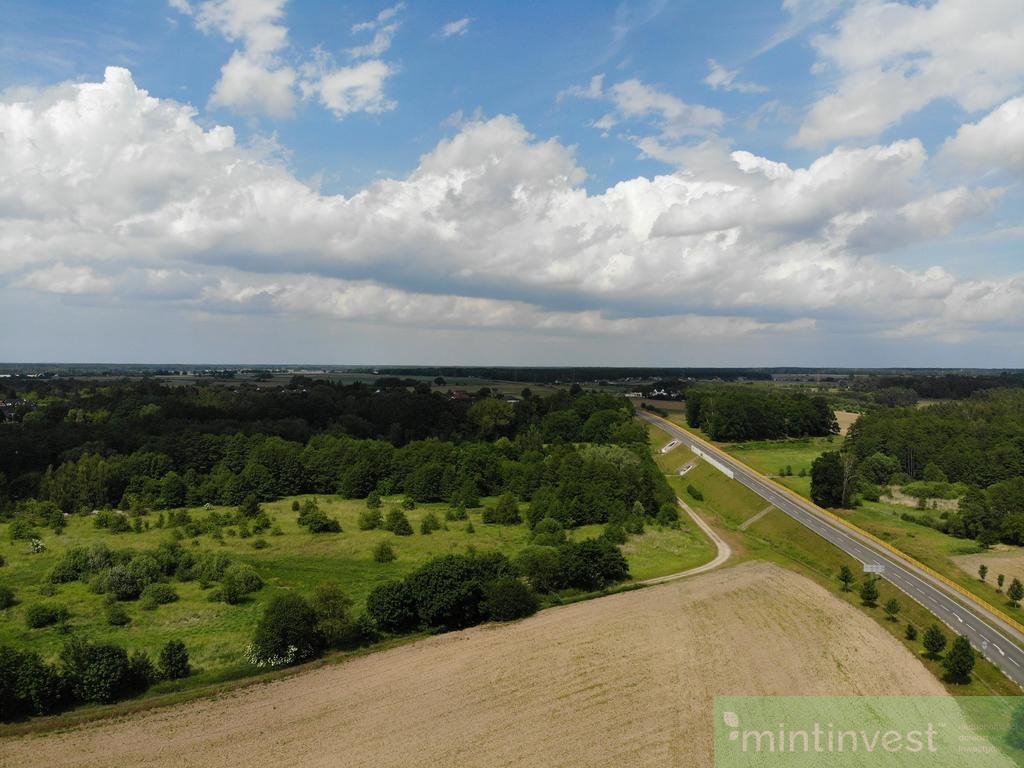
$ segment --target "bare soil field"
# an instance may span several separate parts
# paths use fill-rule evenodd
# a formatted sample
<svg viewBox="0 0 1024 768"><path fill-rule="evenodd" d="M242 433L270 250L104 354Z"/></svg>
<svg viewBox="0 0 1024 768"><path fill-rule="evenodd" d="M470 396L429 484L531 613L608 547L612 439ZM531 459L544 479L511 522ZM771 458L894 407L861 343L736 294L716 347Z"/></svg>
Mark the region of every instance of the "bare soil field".
<svg viewBox="0 0 1024 768"><path fill-rule="evenodd" d="M686 580L552 609L516 624L484 626L441 636L205 700L138 714L129 719L100 721L68 732L0 741L0 765L14 766L168 766L323 767L556 766L712 766L712 706L716 694L944 694L941 684L884 629L809 580L766 563L753 562Z"/></svg>
<svg viewBox="0 0 1024 768"><path fill-rule="evenodd" d="M996 545L992 551L977 554L953 556L951 560L961 569L977 579L978 567L983 564L987 565L989 569L986 581L991 585L995 585L998 574L1004 574L1006 578L1004 589L1016 578L1024 580L1024 548L1001 545Z"/></svg>

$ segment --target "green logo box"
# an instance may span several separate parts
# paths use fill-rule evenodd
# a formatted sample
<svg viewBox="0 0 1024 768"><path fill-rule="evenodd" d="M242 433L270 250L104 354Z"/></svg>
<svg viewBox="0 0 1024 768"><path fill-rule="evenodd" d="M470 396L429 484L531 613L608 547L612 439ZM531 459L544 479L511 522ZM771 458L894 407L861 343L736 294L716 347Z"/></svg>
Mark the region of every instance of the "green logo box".
<svg viewBox="0 0 1024 768"><path fill-rule="evenodd" d="M918 696L910 697L720 697L716 699L714 728L715 768L795 768L827 766L831 768L916 768L1008 768L1024 765L1024 697L976 697Z"/></svg>

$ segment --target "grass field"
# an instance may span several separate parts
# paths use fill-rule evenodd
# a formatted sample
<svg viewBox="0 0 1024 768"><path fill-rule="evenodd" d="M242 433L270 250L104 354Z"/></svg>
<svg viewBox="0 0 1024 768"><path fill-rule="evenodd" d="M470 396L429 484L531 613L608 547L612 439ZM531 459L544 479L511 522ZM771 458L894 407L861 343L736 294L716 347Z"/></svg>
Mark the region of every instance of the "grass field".
<svg viewBox="0 0 1024 768"><path fill-rule="evenodd" d="M882 539L961 585L989 604L1024 624L1024 610L1010 606L1005 595L997 592L996 577L999 572L1005 574L1007 587L1014 577L1024 581L1024 557L1000 559L1000 552L986 552L973 540L956 538L929 527L901 519L900 514L907 512L906 508L882 503L865 502L863 506L853 510L841 510L841 514L858 526ZM977 576L977 567L983 560L988 562L991 574L985 584ZM965 570L964 561L974 563L973 569ZM912 514L923 514L917 510Z"/></svg>
<svg viewBox="0 0 1024 768"><path fill-rule="evenodd" d="M263 535L268 548L253 549L254 538L225 535L222 545L205 535L183 545L223 551L236 561L252 563L267 585L238 606L207 600L212 589L203 590L197 582L172 582L181 599L147 612L136 602L124 602L132 623L118 628L105 622L104 596L91 593L81 581L56 586L53 596L40 593L55 562L69 546L101 541L111 548L150 549L167 539L170 532L153 528L147 532L115 534L94 527L91 517L72 516L62 536L44 535L47 552L29 555L27 541L9 542L5 525L0 526L0 551L7 563L0 572L1 583L14 589L19 605L0 611L0 642L35 649L52 659L67 639L59 628L28 629L24 615L30 604L41 602L65 605L72 614L67 627L96 639L155 652L170 639L184 640L196 666L207 672L193 683L216 676L219 671L242 664L242 653L265 603L281 589L308 591L317 581L335 581L342 585L360 611L367 595L378 584L407 574L434 556L466 551L469 546L481 551L498 550L514 556L529 542L526 526L483 525L479 510L469 511L475 532L466 532L466 522L449 522L446 529L425 536L419 533L419 520L431 510L442 520L446 505L424 505L407 513L416 534L402 538L384 531L358 531L357 518L365 503L319 496L319 505L328 515L340 519L342 534L311 534L297 524L290 498L263 505L283 535ZM662 530L650 525L643 535L632 537L624 548L635 580L670 574L705 562L713 556L710 545L688 519L679 530ZM372 548L383 539L392 542L398 558L384 565L373 561ZM576 539L599 535L601 526L590 526L571 532Z"/></svg>
<svg viewBox="0 0 1024 768"><path fill-rule="evenodd" d="M939 695L942 685L877 624L810 581L767 563L751 563L691 579L553 609L513 624L484 626L444 635L238 691L227 696L100 722L76 730L0 743L9 766L142 766L168 768L184 765L223 766L336 765L399 768L516 765L556 766L711 767L714 700L715 695Z"/></svg>

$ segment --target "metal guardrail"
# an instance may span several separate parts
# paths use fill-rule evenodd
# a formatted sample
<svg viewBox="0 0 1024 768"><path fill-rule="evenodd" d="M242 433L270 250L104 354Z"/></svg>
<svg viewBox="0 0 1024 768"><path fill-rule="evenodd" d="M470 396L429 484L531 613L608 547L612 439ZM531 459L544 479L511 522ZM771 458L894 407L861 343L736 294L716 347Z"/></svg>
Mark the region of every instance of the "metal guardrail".
<svg viewBox="0 0 1024 768"><path fill-rule="evenodd" d="M890 543L863 529L842 517L809 501L789 488L764 475L723 451L697 435L655 414L650 414L655 418L679 429L683 429L696 441L712 451L744 466L751 474L772 485L791 500L824 516L848 530L874 542L955 591L979 608L994 616L1024 636L1024 625L946 576L899 549Z"/></svg>

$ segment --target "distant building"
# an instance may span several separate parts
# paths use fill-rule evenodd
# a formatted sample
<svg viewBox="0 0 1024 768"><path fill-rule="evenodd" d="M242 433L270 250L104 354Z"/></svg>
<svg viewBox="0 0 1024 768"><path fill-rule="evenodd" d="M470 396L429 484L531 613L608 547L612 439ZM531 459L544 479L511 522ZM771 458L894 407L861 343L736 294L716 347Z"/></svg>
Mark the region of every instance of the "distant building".
<svg viewBox="0 0 1024 768"><path fill-rule="evenodd" d="M456 390L452 390L449 394L449 400L456 401L462 401L471 400L472 396L465 390L458 389Z"/></svg>

